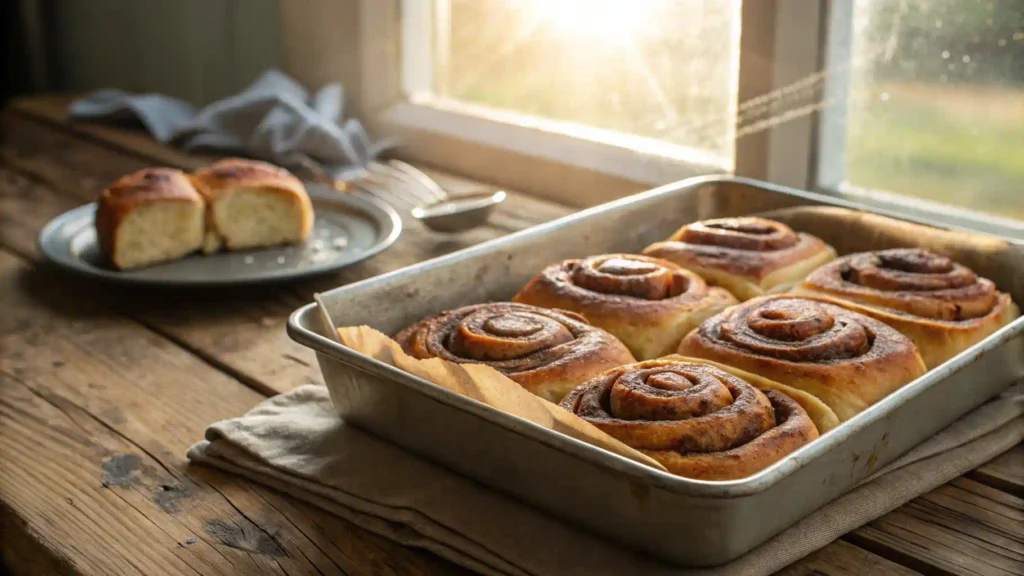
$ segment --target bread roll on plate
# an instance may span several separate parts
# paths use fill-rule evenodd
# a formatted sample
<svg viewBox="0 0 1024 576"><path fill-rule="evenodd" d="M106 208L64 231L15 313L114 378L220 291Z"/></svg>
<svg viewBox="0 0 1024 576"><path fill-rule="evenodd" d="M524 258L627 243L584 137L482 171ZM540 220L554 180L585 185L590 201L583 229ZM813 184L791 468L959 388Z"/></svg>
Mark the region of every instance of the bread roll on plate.
<svg viewBox="0 0 1024 576"><path fill-rule="evenodd" d="M263 162L241 159L227 159L215 163L193 174L192 180L207 202L207 232L202 251L210 253L224 247L230 250L238 250L301 242L308 236L312 228L314 217L313 209L307 193L301 181L284 169Z"/></svg>
<svg viewBox="0 0 1024 576"><path fill-rule="evenodd" d="M169 168L148 168L123 177L101 193L99 198L95 223L101 253L119 270L135 269L179 258L200 249L204 233L204 200L183 172Z"/></svg>

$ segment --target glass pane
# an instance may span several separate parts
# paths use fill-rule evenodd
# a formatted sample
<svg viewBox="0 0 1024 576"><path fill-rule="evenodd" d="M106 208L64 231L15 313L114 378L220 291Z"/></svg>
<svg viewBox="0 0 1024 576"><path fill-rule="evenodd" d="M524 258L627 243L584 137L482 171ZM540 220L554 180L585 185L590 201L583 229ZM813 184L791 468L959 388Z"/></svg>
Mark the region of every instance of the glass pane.
<svg viewBox="0 0 1024 576"><path fill-rule="evenodd" d="M853 67L847 123L847 179L857 187L884 190L1024 220L1024 0L931 0L923 3L900 0L867 0L856 4L854 22Z"/></svg>
<svg viewBox="0 0 1024 576"><path fill-rule="evenodd" d="M435 95L484 106L661 140L731 158L738 49L739 0L448 0L446 21L439 21L441 41L435 59Z"/></svg>

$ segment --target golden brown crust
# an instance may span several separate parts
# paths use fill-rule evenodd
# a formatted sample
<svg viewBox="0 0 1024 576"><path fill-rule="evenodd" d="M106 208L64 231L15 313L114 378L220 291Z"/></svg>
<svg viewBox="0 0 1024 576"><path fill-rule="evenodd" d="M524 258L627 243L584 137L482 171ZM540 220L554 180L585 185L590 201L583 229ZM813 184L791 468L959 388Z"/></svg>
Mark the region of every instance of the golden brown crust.
<svg viewBox="0 0 1024 576"><path fill-rule="evenodd" d="M663 356L672 352L686 333L706 318L735 303L736 299L724 289L708 287L705 281L696 274L667 261L638 255L608 254L581 259L572 259L548 266L527 284L512 300L525 304L573 311L581 314L594 325L608 331L623 341L636 358L643 360Z"/></svg>
<svg viewBox="0 0 1024 576"><path fill-rule="evenodd" d="M260 188L308 199L308 195L302 182L285 169L265 162L238 158L227 158L195 172L192 176L197 188L209 202L215 202L222 194L237 188Z"/></svg>
<svg viewBox="0 0 1024 576"><path fill-rule="evenodd" d="M664 242L655 243L642 251L645 255L665 259L697 272L710 281L729 287L732 283L718 280L731 277L752 286L734 290L741 299L755 296L774 288L777 284L799 280L807 271L798 266L802 262L812 260L819 264L835 257L834 250L818 238L808 234L798 233L781 223L757 217L743 217L701 221L684 226ZM778 274L788 268L792 268L792 274Z"/></svg>
<svg viewBox="0 0 1024 576"><path fill-rule="evenodd" d="M918 347L928 367L933 368L991 334L1017 316L1017 310L1007 294L1000 293L991 281L977 276L973 271L940 255L922 249L893 249L852 254L825 265L807 277L798 287L799 292L834 297L848 302L860 312L882 321L908 336Z"/></svg>
<svg viewBox="0 0 1024 576"><path fill-rule="evenodd" d="M104 256L112 260L115 246L116 234L121 222L137 207L155 201L179 201L202 203L204 198L199 194L186 174L179 170L159 167L144 169L122 177L101 193L98 200L95 224L100 249Z"/></svg>
<svg viewBox="0 0 1024 576"><path fill-rule="evenodd" d="M811 393L831 408L841 420L846 420L895 390L924 374L925 366L913 343L897 331L883 323L843 307L839 301L813 296L778 295L755 298L709 319L683 339L678 351L682 355L704 358L741 369Z"/></svg>
<svg viewBox="0 0 1024 576"><path fill-rule="evenodd" d="M265 162L238 158L228 158L217 162L192 174L191 178L197 189L204 197L208 205L207 224L208 230L219 236L216 219L213 213L213 207L222 196L238 189L256 189L281 195L292 199L299 204L302 216L301 229L298 236L304 239L310 232L313 225L313 208L305 187L301 181L285 169ZM220 244L209 239L210 245Z"/></svg>
<svg viewBox="0 0 1024 576"><path fill-rule="evenodd" d="M613 369L574 389L562 402L562 406L619 440L661 462L670 472L686 477L707 480L726 480L746 477L760 471L818 437L818 431L803 407L792 398L776 390L763 391L745 380L713 366L679 360L666 359L641 362Z"/></svg>
<svg viewBox="0 0 1024 576"><path fill-rule="evenodd" d="M491 303L462 307L419 322L401 331L395 339L408 354L418 359L438 358L459 363L485 364L496 369L538 396L557 402L575 386L611 368L636 361L625 346L610 334L589 324L581 317L571 312L552 310L516 303Z"/></svg>

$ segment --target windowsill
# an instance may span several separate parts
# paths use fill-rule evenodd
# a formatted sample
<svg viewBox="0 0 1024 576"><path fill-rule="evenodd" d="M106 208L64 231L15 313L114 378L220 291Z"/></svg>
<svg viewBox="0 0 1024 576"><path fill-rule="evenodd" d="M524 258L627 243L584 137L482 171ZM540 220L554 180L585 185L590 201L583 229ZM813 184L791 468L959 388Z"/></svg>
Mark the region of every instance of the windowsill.
<svg viewBox="0 0 1024 576"><path fill-rule="evenodd" d="M906 215L925 222L965 229L1016 241L1024 240L1024 222L1014 220L972 210L968 208L958 207L888 192L860 188L844 181L835 188L822 191L828 194L835 196L873 208Z"/></svg>
<svg viewBox="0 0 1024 576"><path fill-rule="evenodd" d="M416 97L411 101L394 104L380 115L385 127L400 132L404 130L420 131L543 161L574 167L652 187L695 176L726 173L732 168L728 159L699 150L654 140L581 125L536 118L455 101L428 97Z"/></svg>

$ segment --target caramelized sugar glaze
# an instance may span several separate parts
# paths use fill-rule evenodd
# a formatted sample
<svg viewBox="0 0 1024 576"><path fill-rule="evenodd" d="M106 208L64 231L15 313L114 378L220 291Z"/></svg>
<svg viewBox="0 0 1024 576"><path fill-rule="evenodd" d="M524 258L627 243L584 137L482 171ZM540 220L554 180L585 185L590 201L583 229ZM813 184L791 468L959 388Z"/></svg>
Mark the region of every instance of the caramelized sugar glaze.
<svg viewBox="0 0 1024 576"><path fill-rule="evenodd" d="M517 303L489 303L458 308L424 320L405 329L396 336L396 340L409 355L419 359L437 358L458 363L487 364L538 395L557 402L576 385L610 368L636 361L625 346L612 335L589 324L583 317L571 312L545 309Z"/></svg>
<svg viewBox="0 0 1024 576"><path fill-rule="evenodd" d="M801 279L812 269L835 257L834 250L818 238L808 234L795 232L784 224L763 218L745 217L701 221L684 226L664 242L655 243L644 250L645 255L665 259L696 272L709 281L727 288L740 299L747 299L778 288L789 286Z"/></svg>
<svg viewBox="0 0 1024 576"><path fill-rule="evenodd" d="M978 276L974 271L943 256L922 249L893 249L853 254L833 261L809 275L798 287L797 292L824 295L847 301L859 311L891 325L915 342L929 367L934 367L997 330L1019 314L1009 295L998 291L993 282Z"/></svg>
<svg viewBox="0 0 1024 576"><path fill-rule="evenodd" d="M818 397L844 421L901 386L924 374L925 368L915 347L904 335L881 322L843 307L837 302L825 298L778 295L754 298L709 319L684 339L679 348L679 354L708 359L741 369L806 391Z"/></svg>
<svg viewBox="0 0 1024 576"><path fill-rule="evenodd" d="M808 414L797 401L781 392L773 390L762 391L743 379L718 368L698 363L666 359L647 361L614 369L577 388L562 401L562 406L624 443L653 457L673 473L696 479L723 480L746 477L766 467L818 437L818 431Z"/></svg>
<svg viewBox="0 0 1024 576"><path fill-rule="evenodd" d="M668 261L637 255L609 254L580 259L566 260L547 267L530 282L513 300L518 302L550 308L569 310L581 314L591 322L620 338L637 358L650 359L671 353L685 334L706 318L738 301L723 288L709 287L701 277Z"/></svg>

